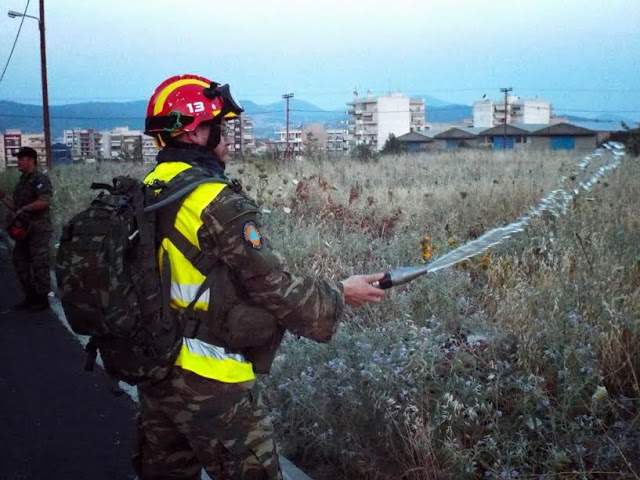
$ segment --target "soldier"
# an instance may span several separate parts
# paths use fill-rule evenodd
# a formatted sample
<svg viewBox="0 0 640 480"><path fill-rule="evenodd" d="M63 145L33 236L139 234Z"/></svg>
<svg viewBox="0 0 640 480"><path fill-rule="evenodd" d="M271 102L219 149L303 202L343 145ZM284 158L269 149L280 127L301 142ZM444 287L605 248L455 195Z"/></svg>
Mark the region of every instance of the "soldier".
<svg viewBox="0 0 640 480"><path fill-rule="evenodd" d="M160 264L165 276L170 275L171 305L176 313L183 315L186 325L182 348L169 377L160 383L139 386L141 412L138 419L139 438L133 464L141 479L199 479L203 465L211 478L256 479L281 479L282 475L274 442L272 425L256 384L256 373L267 373L285 330L323 342L329 341L336 329L345 303L356 307L368 302L379 303L386 292L370 285L384 274L352 276L340 282L287 273L264 235L258 207L237 182L202 184L169 214L160 214ZM146 176L145 183L161 185L181 175L200 174L224 179L226 157L225 120L239 116L243 110L231 95L229 87L195 75L170 77L156 89L148 104L145 133L154 137L159 149L156 168Z"/></svg>
<svg viewBox="0 0 640 480"><path fill-rule="evenodd" d="M23 147L13 156L17 157L18 169L22 174L14 190L13 198L7 196L5 191L0 188L0 200L12 213L8 215L9 233L15 241L13 253L13 262L25 294L24 300L14 306L18 310L35 311L49 309L48 296L50 284L49 246L52 230L50 207L53 192L51 182L47 175L37 170L37 152L31 147Z"/></svg>

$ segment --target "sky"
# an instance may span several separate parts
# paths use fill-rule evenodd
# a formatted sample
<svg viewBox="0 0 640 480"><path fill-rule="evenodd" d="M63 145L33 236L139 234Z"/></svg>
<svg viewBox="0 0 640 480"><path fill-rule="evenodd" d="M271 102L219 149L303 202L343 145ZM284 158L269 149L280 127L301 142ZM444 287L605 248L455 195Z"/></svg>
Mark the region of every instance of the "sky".
<svg viewBox="0 0 640 480"><path fill-rule="evenodd" d="M103 1L45 0L45 15L49 96L51 104L103 101L147 100L157 85L170 76L183 73L200 74L218 82L230 84L235 97L265 104L281 101L282 94L292 92L296 97L313 103L323 109L341 109L352 97L355 88L362 96L368 89L375 95L396 91L411 95L429 95L450 103L470 104L486 94L489 99L501 100L500 87L513 87L513 93L523 98L541 98L551 101L555 112L593 117L611 115L640 119L640 0L404 0L324 0L320 2L296 2L280 0L180 0L115 0ZM37 20L26 18L0 87L0 99L41 104L39 32ZM0 0L0 73L4 68L22 19L6 16L8 9L23 12L28 0ZM38 0L31 0L26 14L39 16Z"/></svg>

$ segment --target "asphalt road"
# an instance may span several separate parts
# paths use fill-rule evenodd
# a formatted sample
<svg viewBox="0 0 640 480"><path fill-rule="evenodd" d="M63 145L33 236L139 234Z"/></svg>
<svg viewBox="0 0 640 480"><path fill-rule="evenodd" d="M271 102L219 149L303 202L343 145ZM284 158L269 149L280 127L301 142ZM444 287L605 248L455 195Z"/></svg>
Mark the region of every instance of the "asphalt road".
<svg viewBox="0 0 640 480"><path fill-rule="evenodd" d="M63 325L52 311L32 313L12 312L13 304L21 299L21 291L6 248L0 248L0 480L110 480L133 479L134 475L130 463L134 440L134 421L135 404L127 394L117 397L112 394L104 372L98 365L93 373L84 371L85 354L80 343Z"/></svg>

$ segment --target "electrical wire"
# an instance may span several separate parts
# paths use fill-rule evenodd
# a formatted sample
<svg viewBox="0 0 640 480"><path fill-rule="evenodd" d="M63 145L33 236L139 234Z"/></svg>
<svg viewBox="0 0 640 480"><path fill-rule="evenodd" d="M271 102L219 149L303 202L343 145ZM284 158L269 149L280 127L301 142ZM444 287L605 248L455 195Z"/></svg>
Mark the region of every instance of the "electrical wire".
<svg viewBox="0 0 640 480"><path fill-rule="evenodd" d="M3 70L2 74L0 76L0 84L4 77L10 62L16 46L24 21L26 17L25 16L29 6L30 0L27 1L19 27L14 41L8 58Z"/></svg>

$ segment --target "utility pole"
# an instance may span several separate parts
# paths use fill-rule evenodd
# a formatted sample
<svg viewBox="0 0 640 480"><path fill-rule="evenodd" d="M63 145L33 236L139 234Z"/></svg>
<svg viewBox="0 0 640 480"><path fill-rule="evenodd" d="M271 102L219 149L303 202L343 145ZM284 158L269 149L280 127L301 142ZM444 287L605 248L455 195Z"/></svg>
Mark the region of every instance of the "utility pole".
<svg viewBox="0 0 640 480"><path fill-rule="evenodd" d="M39 0L39 17L34 16L10 10L7 13L10 18L16 18L21 17L34 19L38 21L40 36L41 75L43 108L43 122L45 141L45 151L47 167L52 168L53 165L52 158L51 137L50 132L49 111L48 90L47 81L46 54L44 4L44 0Z"/></svg>
<svg viewBox="0 0 640 480"><path fill-rule="evenodd" d="M507 88L501 88L500 91L504 93L504 119L503 142L503 150L507 150L507 127L508 105L508 92L511 92L513 90L511 86Z"/></svg>
<svg viewBox="0 0 640 480"><path fill-rule="evenodd" d="M285 159L288 158L289 154L289 100L294 97L294 93L289 93L287 94L283 94L282 97L286 102L286 144Z"/></svg>
<svg viewBox="0 0 640 480"><path fill-rule="evenodd" d="M44 0L40 0L39 5L39 23L40 37L41 59L42 90L43 104L43 117L45 141L46 162L49 169L51 169L53 165L49 110L47 74L46 49L45 34L45 17Z"/></svg>

